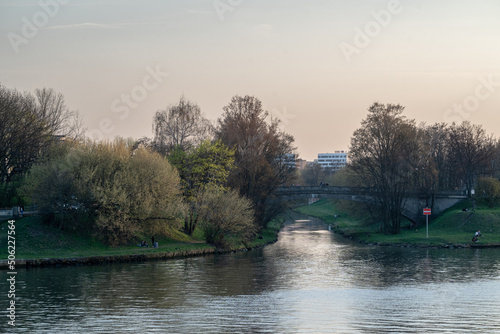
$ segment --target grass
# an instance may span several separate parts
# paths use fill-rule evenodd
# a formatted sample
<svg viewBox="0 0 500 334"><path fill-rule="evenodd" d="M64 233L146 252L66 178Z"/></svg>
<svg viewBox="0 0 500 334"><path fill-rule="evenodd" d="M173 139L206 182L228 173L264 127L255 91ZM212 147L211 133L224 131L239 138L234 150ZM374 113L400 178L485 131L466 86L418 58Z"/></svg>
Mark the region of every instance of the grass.
<svg viewBox="0 0 500 334"><path fill-rule="evenodd" d="M15 220L15 252L16 259L65 258L80 257L122 255L129 255L147 253L159 253L185 251L192 251L215 248L211 245L206 243L203 237L203 231L197 228L192 236L188 236L178 228L172 227L167 230L168 237L154 239L160 244L158 248L146 248L137 246L141 239L150 242L150 236L139 235L136 242L129 245L114 247L108 246L88 235L84 235L69 231L62 231L58 229L41 223L40 217L33 216ZM262 239L256 238L250 243L243 245L234 245L234 249L262 246L275 240L280 226L279 222L274 222L267 228L262 231ZM8 220L0 221L0 260L8 258L8 244L7 240Z"/></svg>
<svg viewBox="0 0 500 334"><path fill-rule="evenodd" d="M213 247L204 242L186 235L180 231L176 231L173 227L169 232L170 238L156 238L159 244L159 248L149 248L137 247L136 243L124 246L114 247L110 247L95 239L90 236L76 233L71 231L61 231L58 229L41 223L39 217L33 216L15 220L15 225L16 259L28 259L62 257L80 257L110 255L127 255L141 253L168 252L180 250L207 248ZM7 228L8 221L0 222L0 259L7 259ZM149 242L149 237L142 237Z"/></svg>
<svg viewBox="0 0 500 334"><path fill-rule="evenodd" d="M426 246L469 245L476 230L481 230L483 237L479 238L477 244L488 245L500 244L500 208L493 208L479 207L473 212L463 212L462 208L471 207L471 203L467 201L459 203L447 210L440 216L431 218L429 224L429 235L427 239L425 223L418 228L408 228L409 222L402 223L401 233L396 235L385 235L379 231L380 224L368 224L363 220L350 218L348 213L338 211L333 200L322 200L310 205L297 208L297 212L317 217L334 226L334 230L347 236L364 243L395 245L406 244ZM342 218L335 218L333 214L340 214Z"/></svg>

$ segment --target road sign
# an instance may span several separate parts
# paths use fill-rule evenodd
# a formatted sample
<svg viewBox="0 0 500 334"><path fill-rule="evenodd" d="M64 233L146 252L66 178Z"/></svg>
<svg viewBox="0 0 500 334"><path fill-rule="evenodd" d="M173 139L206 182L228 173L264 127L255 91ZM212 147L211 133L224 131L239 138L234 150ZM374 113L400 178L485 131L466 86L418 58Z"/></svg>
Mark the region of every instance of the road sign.
<svg viewBox="0 0 500 334"><path fill-rule="evenodd" d="M428 239L428 221L429 217L431 214L431 208L424 208L423 211L423 213L426 217L426 236Z"/></svg>

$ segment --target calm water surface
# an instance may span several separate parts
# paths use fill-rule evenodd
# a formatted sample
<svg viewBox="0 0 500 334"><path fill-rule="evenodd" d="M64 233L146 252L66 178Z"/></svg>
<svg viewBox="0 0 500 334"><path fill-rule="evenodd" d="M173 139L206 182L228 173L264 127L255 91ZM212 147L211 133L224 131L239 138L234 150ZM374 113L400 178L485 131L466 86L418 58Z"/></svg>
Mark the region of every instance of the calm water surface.
<svg viewBox="0 0 500 334"><path fill-rule="evenodd" d="M329 232L323 223L309 220L297 220L284 227L277 243L263 249L232 254L140 263L81 267L33 268L19 271L17 277L17 328L7 327L6 302L2 302L0 333L280 333L500 333L500 249L461 249L449 250L372 247L357 244ZM8 288L3 279L0 288L5 301Z"/></svg>

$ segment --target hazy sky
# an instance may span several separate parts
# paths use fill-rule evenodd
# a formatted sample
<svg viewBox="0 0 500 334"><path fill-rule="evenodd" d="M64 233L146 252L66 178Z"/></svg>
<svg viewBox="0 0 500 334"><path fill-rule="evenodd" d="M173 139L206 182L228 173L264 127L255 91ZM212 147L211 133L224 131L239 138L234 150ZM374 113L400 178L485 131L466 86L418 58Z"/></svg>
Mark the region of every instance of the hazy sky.
<svg viewBox="0 0 500 334"><path fill-rule="evenodd" d="M407 117L429 123L467 120L483 125L491 134L500 135L500 1L496 0L323 0L122 0L118 1L76 0L0 0L0 84L26 92L48 86L63 94L69 107L83 113L88 131L103 138L152 136L152 118L156 111L177 102L182 94L199 105L207 118L216 120L233 95L253 95L261 100L265 109L282 120L282 129L295 136L300 157L312 160L322 153L348 149L351 135L366 115L367 108L374 102L403 104Z"/></svg>

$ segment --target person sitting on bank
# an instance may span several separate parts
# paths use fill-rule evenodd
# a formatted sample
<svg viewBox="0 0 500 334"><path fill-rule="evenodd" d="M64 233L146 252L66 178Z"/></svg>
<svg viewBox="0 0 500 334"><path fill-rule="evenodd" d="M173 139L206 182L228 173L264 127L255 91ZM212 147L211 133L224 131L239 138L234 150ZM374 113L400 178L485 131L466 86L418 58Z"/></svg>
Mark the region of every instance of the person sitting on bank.
<svg viewBox="0 0 500 334"><path fill-rule="evenodd" d="M478 241L478 237L482 236L480 230L476 231L473 238L472 239L473 242L477 242Z"/></svg>

